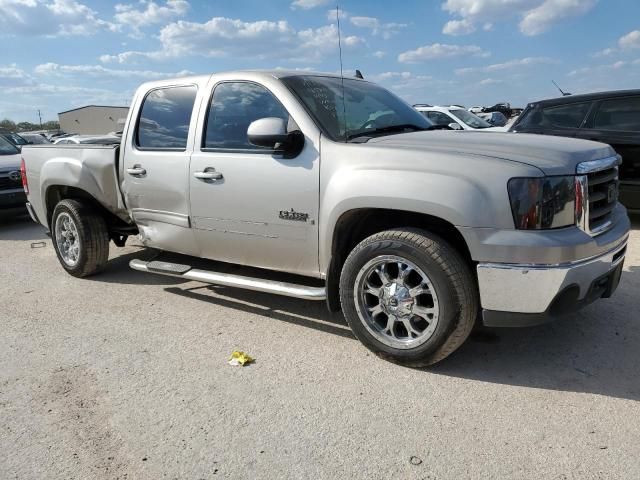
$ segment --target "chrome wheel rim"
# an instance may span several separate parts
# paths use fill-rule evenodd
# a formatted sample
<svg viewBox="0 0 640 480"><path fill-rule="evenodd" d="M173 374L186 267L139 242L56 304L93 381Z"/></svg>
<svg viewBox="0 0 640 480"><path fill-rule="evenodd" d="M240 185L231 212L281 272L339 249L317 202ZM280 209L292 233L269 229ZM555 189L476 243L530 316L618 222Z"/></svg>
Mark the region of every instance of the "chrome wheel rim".
<svg viewBox="0 0 640 480"><path fill-rule="evenodd" d="M61 257L64 263L70 267L75 267L79 261L80 251L80 240L76 224L72 217L68 213L64 212L57 216L55 227L55 232L56 244Z"/></svg>
<svg viewBox="0 0 640 480"><path fill-rule="evenodd" d="M356 308L361 321L370 333L378 340L388 346L401 349L415 348L423 344L432 337L437 327L440 313L438 299L432 281L421 269L411 262L399 256L387 255L374 258L363 266L356 277L354 293Z"/></svg>

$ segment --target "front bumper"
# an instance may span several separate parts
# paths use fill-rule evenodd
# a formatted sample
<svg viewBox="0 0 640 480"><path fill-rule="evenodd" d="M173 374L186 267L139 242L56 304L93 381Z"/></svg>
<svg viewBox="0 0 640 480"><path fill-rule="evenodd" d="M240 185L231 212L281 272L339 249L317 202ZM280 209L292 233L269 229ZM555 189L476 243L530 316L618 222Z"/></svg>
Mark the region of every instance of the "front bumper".
<svg viewBox="0 0 640 480"><path fill-rule="evenodd" d="M487 326L528 326L543 323L561 315L572 312L600 298L609 298L618 285L626 252L628 236L625 235L615 247L600 255L577 261L558 264L535 264L479 263L477 267L480 294L483 311L483 323Z"/></svg>
<svg viewBox="0 0 640 480"><path fill-rule="evenodd" d="M23 189L19 188L20 189L0 190L0 210L12 210L18 208L23 207L27 201L27 199Z"/></svg>

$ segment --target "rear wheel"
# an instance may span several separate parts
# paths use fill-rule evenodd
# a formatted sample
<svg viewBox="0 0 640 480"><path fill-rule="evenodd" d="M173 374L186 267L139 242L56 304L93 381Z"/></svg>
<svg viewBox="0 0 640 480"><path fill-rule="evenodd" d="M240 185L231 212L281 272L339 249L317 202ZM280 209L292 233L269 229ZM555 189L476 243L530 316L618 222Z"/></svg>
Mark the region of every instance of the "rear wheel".
<svg viewBox="0 0 640 480"><path fill-rule="evenodd" d="M56 205L52 218L52 234L53 244L60 263L67 272L76 277L83 277L91 275L103 270L108 260L109 244L109 236L105 220L89 206L77 200L67 199L60 202Z"/></svg>
<svg viewBox="0 0 640 480"><path fill-rule="evenodd" d="M401 364L414 367L426 366L440 361L457 349L466 339L474 325L478 310L478 293L471 270L458 252L442 239L428 232L417 230L390 230L368 237L354 249L346 260L341 276L340 287L341 303L348 323L359 340L371 350L380 356Z"/></svg>

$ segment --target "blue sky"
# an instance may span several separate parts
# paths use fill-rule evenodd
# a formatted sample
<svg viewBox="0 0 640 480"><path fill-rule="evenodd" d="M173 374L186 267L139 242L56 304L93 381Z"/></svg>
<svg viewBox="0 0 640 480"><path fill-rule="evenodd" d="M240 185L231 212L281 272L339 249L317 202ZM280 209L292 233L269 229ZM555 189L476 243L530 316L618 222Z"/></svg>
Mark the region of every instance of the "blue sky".
<svg viewBox="0 0 640 480"><path fill-rule="evenodd" d="M88 104L127 105L135 88L144 81L187 74L251 68L290 68L337 72L339 67L334 1L318 0L221 1L169 0L111 2L99 0L0 0L0 117L20 121L37 121L37 109L43 111L43 120L55 119L60 111ZM532 100L557 96L552 79L571 92L640 87L640 2L636 0L419 0L385 1L344 0L340 2L344 68L350 76L357 67L367 78L383 84L410 102L455 103L469 106L508 101L521 107Z"/></svg>

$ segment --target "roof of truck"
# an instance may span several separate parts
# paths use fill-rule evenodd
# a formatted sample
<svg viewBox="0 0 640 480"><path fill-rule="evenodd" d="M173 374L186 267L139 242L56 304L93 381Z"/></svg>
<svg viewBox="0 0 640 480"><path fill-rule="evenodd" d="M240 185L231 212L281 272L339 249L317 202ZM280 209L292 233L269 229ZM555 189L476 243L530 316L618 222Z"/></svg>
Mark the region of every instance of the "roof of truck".
<svg viewBox="0 0 640 480"><path fill-rule="evenodd" d="M279 78L284 78L296 76L317 76L341 78L339 74L333 73L298 70L272 69L250 69L246 70L240 70L217 72L206 75L198 75L181 77L170 79L158 79L163 82L180 80L181 81L191 81L195 82L206 81L213 75L222 75L229 76L235 74L241 75L246 74L251 74L261 76ZM344 78L363 81L367 79L360 79L352 75L344 75ZM154 81L146 83L156 83Z"/></svg>

